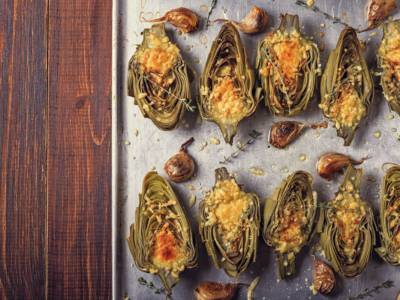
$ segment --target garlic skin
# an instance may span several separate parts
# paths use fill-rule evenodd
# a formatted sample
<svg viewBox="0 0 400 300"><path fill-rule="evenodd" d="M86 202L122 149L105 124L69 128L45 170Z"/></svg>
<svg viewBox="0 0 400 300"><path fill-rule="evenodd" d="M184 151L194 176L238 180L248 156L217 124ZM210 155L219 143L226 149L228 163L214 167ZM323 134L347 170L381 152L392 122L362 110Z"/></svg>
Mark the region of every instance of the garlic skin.
<svg viewBox="0 0 400 300"><path fill-rule="evenodd" d="M171 24L185 33L189 33L193 32L197 30L199 26L199 19L198 15L191 10L183 7L178 8L170 10L165 13L162 17L153 19L148 19L142 18L143 21L148 22L166 22Z"/></svg>
<svg viewBox="0 0 400 300"><path fill-rule="evenodd" d="M196 166L194 160L187 152L187 147L195 140L192 138L184 143L181 147L178 153L174 155L169 159L167 161L164 166L164 169L170 180L177 183L183 182L189 180L193 175L195 171Z"/></svg>
<svg viewBox="0 0 400 300"><path fill-rule="evenodd" d="M316 169L319 175L323 178L327 180L332 180L334 174L340 171L344 168L350 165L358 165L363 163L369 157L365 157L359 160L355 160L344 154L331 152L322 155L318 160L316 165Z"/></svg>
<svg viewBox="0 0 400 300"><path fill-rule="evenodd" d="M236 293L238 286L237 284L227 284L212 282L203 282L198 285L194 291L195 299L198 300L228 300L233 299Z"/></svg>
<svg viewBox="0 0 400 300"><path fill-rule="evenodd" d="M336 284L336 281L334 273L330 266L329 266L324 262L322 260L316 259L315 258L314 262L313 285L314 289L320 293L326 295L330 293L334 288Z"/></svg>
<svg viewBox="0 0 400 300"><path fill-rule="evenodd" d="M396 1L394 0L371 0L368 4L367 13L368 25L368 29L372 29L377 27L380 24L395 10L396 6Z"/></svg>

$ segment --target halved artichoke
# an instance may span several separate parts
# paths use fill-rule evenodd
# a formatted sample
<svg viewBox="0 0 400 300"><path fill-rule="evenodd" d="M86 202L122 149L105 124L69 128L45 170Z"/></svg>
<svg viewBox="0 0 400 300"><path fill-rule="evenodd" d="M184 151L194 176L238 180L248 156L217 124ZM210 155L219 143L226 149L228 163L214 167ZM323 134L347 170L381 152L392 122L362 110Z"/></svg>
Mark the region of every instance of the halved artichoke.
<svg viewBox="0 0 400 300"><path fill-rule="evenodd" d="M373 98L373 82L365 60L363 56L363 52L355 30L351 28L347 27L341 33L335 49L331 52L325 69L321 79L321 101L320 106L325 116L335 123L338 135L344 139L344 146L350 145L353 139L355 132L361 121L367 114L369 106Z"/></svg>
<svg viewBox="0 0 400 300"><path fill-rule="evenodd" d="M266 243L273 248L277 256L279 267L279 275L281 279L295 274L295 260L296 256L309 241L314 231L317 219L317 195L312 189L312 177L309 173L302 171L298 171L288 176L275 191L272 197L266 200L263 219L264 223L263 230L263 237Z"/></svg>
<svg viewBox="0 0 400 300"><path fill-rule="evenodd" d="M360 198L360 186L362 174L362 169L356 169L350 164L346 170L344 180L337 193L335 198L327 203L327 207L324 211L324 222L320 242L326 257L335 271L345 277L353 277L361 273L368 263L375 241L375 237L373 213L369 205Z"/></svg>
<svg viewBox="0 0 400 300"><path fill-rule="evenodd" d="M258 89L256 93L257 98L264 98L265 104L273 114L287 116L292 116L306 109L310 100L313 96L317 77L320 73L320 66L319 51L317 45L300 33L299 22L299 17L295 15L286 14L281 16L281 22L279 28L273 32L268 34L259 44L257 53L256 66L258 79L257 83Z"/></svg>
<svg viewBox="0 0 400 300"><path fill-rule="evenodd" d="M400 265L400 165L395 165L388 169L383 179L380 198L380 228L381 246L376 249L377 253L387 262L393 265Z"/></svg>
<svg viewBox="0 0 400 300"><path fill-rule="evenodd" d="M191 100L189 79L186 65L177 46L171 42L166 33L164 24L159 23L143 31L143 40L142 44L138 46L136 51L130 60L128 74L128 95L135 97L135 102L139 107L144 117L150 118L157 127L163 130L170 130L176 128L184 113L185 107L189 104Z"/></svg>
<svg viewBox="0 0 400 300"><path fill-rule="evenodd" d="M236 134L238 125L240 121L254 113L256 109L258 102L253 98L252 91L254 84L254 74L248 62L238 31L233 24L227 21L222 27L218 35L213 43L204 69L200 79L200 93L198 106L202 118L216 123L222 132L225 142L232 144L233 138Z"/></svg>
<svg viewBox="0 0 400 300"><path fill-rule="evenodd" d="M195 267L197 262L197 249L195 245L192 231L186 215L169 183L156 172L152 171L145 176L143 181L142 192L139 196L139 205L136 210L135 215L135 223L130 226L130 235L128 239L128 245L136 265L141 271L158 275L163 283L167 294L170 294L173 286L178 282L180 272L187 268Z"/></svg>
<svg viewBox="0 0 400 300"><path fill-rule="evenodd" d="M256 194L244 192L237 183L234 178L230 176L226 168L223 167L215 170L216 183L212 190L208 192L204 199L200 204L200 223L199 227L201 238L205 244L208 255L211 256L214 265L218 268L223 268L228 275L232 277L236 277L245 270L251 261L255 262L260 224L260 210L259 199Z"/></svg>
<svg viewBox="0 0 400 300"><path fill-rule="evenodd" d="M378 64L382 71L380 82L385 98L388 102L390 109L396 112L400 115L400 20L394 20L383 24L383 38L379 47L377 56L378 60Z"/></svg>

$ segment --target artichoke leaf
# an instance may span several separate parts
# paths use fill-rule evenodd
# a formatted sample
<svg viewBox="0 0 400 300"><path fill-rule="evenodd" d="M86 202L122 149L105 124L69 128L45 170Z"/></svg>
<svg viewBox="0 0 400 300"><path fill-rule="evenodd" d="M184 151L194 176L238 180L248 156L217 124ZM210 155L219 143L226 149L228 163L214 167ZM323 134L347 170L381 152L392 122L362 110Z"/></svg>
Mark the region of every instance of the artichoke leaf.
<svg viewBox="0 0 400 300"><path fill-rule="evenodd" d="M228 172L226 168L220 168L215 170L215 175L216 181L212 190L207 193L204 199L200 204L200 220L199 229L202 241L204 242L207 252L216 268L223 268L227 275L232 277L236 277L245 270L251 261L255 262L260 224L260 208L259 199L256 194L244 192L233 177Z"/></svg>
<svg viewBox="0 0 400 300"><path fill-rule="evenodd" d="M145 176L143 181L142 192L139 196L139 204L135 213L135 221L130 228L130 235L127 240L135 264L141 271L158 275L163 283L167 294L170 294L173 286L178 282L180 272L187 268L195 267L197 263L197 249L195 245L193 234L185 212L182 207L177 197L168 182L156 172L152 171Z"/></svg>
<svg viewBox="0 0 400 300"><path fill-rule="evenodd" d="M383 37L380 46L379 46L377 55L378 65L381 69L380 84L383 90L383 94L389 105L390 109L400 115L400 20L394 20L383 24Z"/></svg>
<svg viewBox="0 0 400 300"><path fill-rule="evenodd" d="M128 80L128 95L134 97L134 103L138 105L144 117L150 118L155 125L160 129L165 130L170 130L177 127L184 114L185 108L190 107L191 100L189 79L187 66L182 57L179 48L171 42L166 33L164 24L155 24L150 28L143 31L143 42L137 48L135 53L129 61Z"/></svg>
<svg viewBox="0 0 400 300"><path fill-rule="evenodd" d="M387 263L394 265L400 265L400 165L395 165L388 169L383 179L380 196L380 237L381 243L380 247L375 250Z"/></svg>
<svg viewBox="0 0 400 300"><path fill-rule="evenodd" d="M319 106L325 116L333 122L337 130L337 135L343 138L345 147L350 145L354 137L356 129L358 128L361 121L367 116L368 110L373 98L373 81L366 62L364 58L362 48L354 29L347 27L341 33L335 49L330 53L326 67L321 78L321 102Z"/></svg>
<svg viewBox="0 0 400 300"><path fill-rule="evenodd" d="M346 170L344 180L336 194L335 199L329 201L324 210L324 225L321 234L320 242L326 258L330 263L333 269L338 273L345 277L353 277L361 273L365 268L369 260L375 241L375 227L372 209L366 202L361 199L360 192L360 186L362 175L362 169L356 169L350 164Z"/></svg>
<svg viewBox="0 0 400 300"><path fill-rule="evenodd" d="M271 198L267 199L264 211L263 219L264 223L263 232L263 237L266 243L273 248L277 255L280 278L284 278L295 274L295 264L296 256L306 244L310 241L315 229L317 218L317 198L316 194L312 189L312 177L309 173L302 171L298 171L287 177L275 191Z"/></svg>
<svg viewBox="0 0 400 300"><path fill-rule="evenodd" d="M259 43L256 60L257 80L255 95L259 100L263 99L267 108L275 115L288 116L292 116L304 111L307 107L314 94L317 76L320 74L320 59L319 50L316 44L300 33L299 18L297 15L286 14L281 16L281 22L279 28L275 31L269 34Z"/></svg>
<svg viewBox="0 0 400 300"><path fill-rule="evenodd" d="M201 117L206 120L212 121L218 125L226 142L232 144L233 138L236 134L238 125L243 119L253 114L256 109L258 103L254 98L252 94L254 83L254 74L247 60L246 54L237 30L231 22L227 22L222 27L218 35L212 45L207 61L200 79L200 94L198 100L198 105Z"/></svg>

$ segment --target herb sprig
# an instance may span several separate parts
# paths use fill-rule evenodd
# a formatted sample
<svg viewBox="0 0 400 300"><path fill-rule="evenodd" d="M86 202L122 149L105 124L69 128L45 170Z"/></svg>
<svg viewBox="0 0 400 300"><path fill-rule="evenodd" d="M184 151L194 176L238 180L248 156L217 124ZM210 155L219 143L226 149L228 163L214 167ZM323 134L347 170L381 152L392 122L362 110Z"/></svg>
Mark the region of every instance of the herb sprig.
<svg viewBox="0 0 400 300"><path fill-rule="evenodd" d="M176 95L163 87L159 84L151 79L150 77L145 75L144 78L151 83L155 85L164 92L178 100L182 102L186 110L193 112L196 110L196 106L192 105L192 100L190 99L184 98L180 98Z"/></svg>
<svg viewBox="0 0 400 300"><path fill-rule="evenodd" d="M155 294L165 294L165 289L163 288L157 288L152 281L148 282L145 278L141 277L138 278L138 283L143 286L147 287L148 289L153 290Z"/></svg>
<svg viewBox="0 0 400 300"><path fill-rule="evenodd" d="M290 106L293 101L291 100L289 95L288 93L289 89L286 85L285 83L284 76L281 72L281 71L280 67L276 64L270 54L266 50L265 54L267 60L273 67L277 72L279 79L281 83L282 88L282 92L283 92L286 98L287 103L289 106L289 110L290 108Z"/></svg>
<svg viewBox="0 0 400 300"><path fill-rule="evenodd" d="M232 160L238 157L240 153L241 152L245 152L246 148L254 143L262 134L262 133L256 130L251 130L253 131L249 132L250 139L247 140L245 144L241 144L241 143L236 146L237 148L237 150L231 153L228 157L224 156L224 160L219 162L221 164L226 164L232 162Z"/></svg>
<svg viewBox="0 0 400 300"><path fill-rule="evenodd" d="M215 8L217 4L217 0L212 0L211 4L207 17L206 23L206 27L207 29L210 23L210 18L214 9Z"/></svg>
<svg viewBox="0 0 400 300"><path fill-rule="evenodd" d="M297 5L313 11L317 13L321 14L327 19L331 21L335 24L337 24L338 23L348 27L353 27L343 21L338 17L333 16L322 10L317 6L316 5L312 6L313 7L308 6L306 2L301 0L296 0L295 4Z"/></svg>
<svg viewBox="0 0 400 300"><path fill-rule="evenodd" d="M359 294L358 295L349 297L348 300L364 299L364 298L368 297L372 297L376 294L379 294L381 289L386 289L394 287L394 283L392 280L388 280L374 287L369 289L369 288L364 289L364 291Z"/></svg>

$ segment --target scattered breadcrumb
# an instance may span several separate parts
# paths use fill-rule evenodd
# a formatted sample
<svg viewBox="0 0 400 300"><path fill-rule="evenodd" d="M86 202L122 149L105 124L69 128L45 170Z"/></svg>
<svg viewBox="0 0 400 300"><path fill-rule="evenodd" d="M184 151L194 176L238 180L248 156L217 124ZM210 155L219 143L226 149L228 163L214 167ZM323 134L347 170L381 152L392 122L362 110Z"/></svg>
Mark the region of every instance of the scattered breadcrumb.
<svg viewBox="0 0 400 300"><path fill-rule="evenodd" d="M301 161L305 161L307 158L306 154L300 154L299 157L300 162Z"/></svg>
<svg viewBox="0 0 400 300"><path fill-rule="evenodd" d="M378 130L374 132L373 135L374 137L378 139L381 138L382 134L380 130Z"/></svg>
<svg viewBox="0 0 400 300"><path fill-rule="evenodd" d="M210 143L214 145L219 145L220 144L220 140L219 139L215 137L211 137L210 139Z"/></svg>
<svg viewBox="0 0 400 300"><path fill-rule="evenodd" d="M203 141L200 146L199 151L203 151L207 146L208 145L207 141Z"/></svg>
<svg viewBox="0 0 400 300"><path fill-rule="evenodd" d="M196 196L192 194L189 199L189 208L191 208L195 205L196 201Z"/></svg>
<svg viewBox="0 0 400 300"><path fill-rule="evenodd" d="M258 167L253 167L249 168L249 172L253 175L256 176L263 176L265 175L265 171L262 168Z"/></svg>

